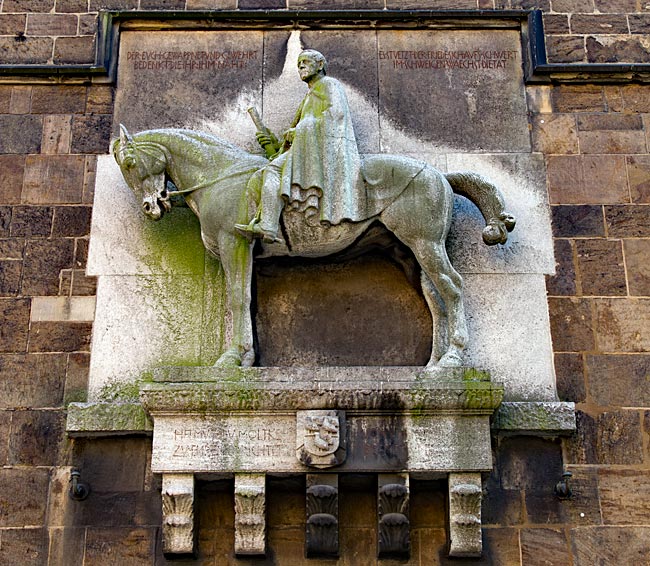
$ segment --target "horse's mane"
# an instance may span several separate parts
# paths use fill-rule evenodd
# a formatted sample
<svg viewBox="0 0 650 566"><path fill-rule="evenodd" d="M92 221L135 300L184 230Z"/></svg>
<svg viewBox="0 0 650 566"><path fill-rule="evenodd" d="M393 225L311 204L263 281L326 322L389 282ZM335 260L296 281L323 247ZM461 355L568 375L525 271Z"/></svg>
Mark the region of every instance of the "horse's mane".
<svg viewBox="0 0 650 566"><path fill-rule="evenodd" d="M147 141L157 141L151 138L166 134L171 136L188 142L193 145L202 145L221 153L226 153L243 158L247 157L256 156L234 144L209 133L181 128L162 128L164 129L146 130L133 135L136 142Z"/></svg>

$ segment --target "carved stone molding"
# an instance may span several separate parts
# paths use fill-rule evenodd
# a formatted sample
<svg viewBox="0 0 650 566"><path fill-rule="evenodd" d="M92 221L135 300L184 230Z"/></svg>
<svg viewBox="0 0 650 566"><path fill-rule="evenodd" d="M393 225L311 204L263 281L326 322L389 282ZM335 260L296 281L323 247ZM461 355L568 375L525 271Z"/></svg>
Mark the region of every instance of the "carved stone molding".
<svg viewBox="0 0 650 566"><path fill-rule="evenodd" d="M339 546L338 515L338 474L306 474L306 553L307 557L320 556L338 556Z"/></svg>
<svg viewBox="0 0 650 566"><path fill-rule="evenodd" d="M165 555L194 554L195 531L194 526L194 479L193 474L163 474L162 481L162 507L163 517L162 521L163 541L163 551Z"/></svg>
<svg viewBox="0 0 650 566"><path fill-rule="evenodd" d="M265 553L265 545L266 541L265 532L266 523L265 514L265 474L235 474L235 553L242 555L261 555Z"/></svg>
<svg viewBox="0 0 650 566"><path fill-rule="evenodd" d="M449 498L449 513L450 537L449 556L458 557L480 557L482 550L481 521L481 508L482 490L481 475L477 473L451 473L448 478Z"/></svg>
<svg viewBox="0 0 650 566"><path fill-rule="evenodd" d="M410 551L409 493L409 474L378 474L378 513L379 517L378 532L378 554L380 558L389 557L404 557L409 555Z"/></svg>
<svg viewBox="0 0 650 566"><path fill-rule="evenodd" d="M297 411L296 442L296 456L305 465L317 468L326 468L338 465L344 462L346 454L345 443L345 412L335 410L311 410L309 411Z"/></svg>

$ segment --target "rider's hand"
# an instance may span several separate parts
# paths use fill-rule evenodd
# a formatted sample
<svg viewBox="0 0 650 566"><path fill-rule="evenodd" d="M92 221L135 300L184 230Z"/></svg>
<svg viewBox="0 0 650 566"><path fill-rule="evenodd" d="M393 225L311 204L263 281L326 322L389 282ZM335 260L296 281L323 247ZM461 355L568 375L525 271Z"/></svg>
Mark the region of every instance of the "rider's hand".
<svg viewBox="0 0 650 566"><path fill-rule="evenodd" d="M256 138L260 146L266 150L269 145L276 152L279 146L278 141L275 135L270 132L262 132L258 131L256 134Z"/></svg>

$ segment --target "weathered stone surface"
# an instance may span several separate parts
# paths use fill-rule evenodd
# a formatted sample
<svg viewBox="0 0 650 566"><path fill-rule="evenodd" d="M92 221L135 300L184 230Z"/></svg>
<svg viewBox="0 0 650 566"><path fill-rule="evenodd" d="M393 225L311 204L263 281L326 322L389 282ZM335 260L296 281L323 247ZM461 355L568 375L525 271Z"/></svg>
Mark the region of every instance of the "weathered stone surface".
<svg viewBox="0 0 650 566"><path fill-rule="evenodd" d="M153 431L153 425L140 404L136 403L116 403L71 403L68 407L66 429L69 435L90 436L95 436L119 434L136 434Z"/></svg>
<svg viewBox="0 0 650 566"><path fill-rule="evenodd" d="M629 291L630 295L645 296L650 295L650 267L646 261L650 254L650 240L644 239L623 240L626 267Z"/></svg>
<svg viewBox="0 0 650 566"><path fill-rule="evenodd" d="M0 507L0 527L10 527L39 526L44 524L48 490L49 474L46 468L36 468L18 467L0 469L0 491L3 495L3 503Z"/></svg>
<svg viewBox="0 0 650 566"><path fill-rule="evenodd" d="M30 335L29 352L68 352L87 351L89 350L92 327L92 322L43 321L45 322L33 322L30 327Z"/></svg>
<svg viewBox="0 0 650 566"><path fill-rule="evenodd" d="M35 114L75 114L84 112L86 105L86 87L82 86L35 86L33 89L31 111Z"/></svg>
<svg viewBox="0 0 650 566"><path fill-rule="evenodd" d="M23 177L24 173L25 157L21 155L0 155L0 199L3 204L8 204L19 203L22 189Z"/></svg>
<svg viewBox="0 0 650 566"><path fill-rule="evenodd" d="M95 58L95 45L94 36L88 35L89 36L67 37L57 37L55 40L53 60L55 64L84 64L93 63Z"/></svg>
<svg viewBox="0 0 650 566"><path fill-rule="evenodd" d="M568 464L594 464L598 463L597 450L597 419L585 412L578 410L576 413L576 433L571 437L565 439L565 445L567 454L566 458Z"/></svg>
<svg viewBox="0 0 650 566"><path fill-rule="evenodd" d="M608 155L587 156L551 156L547 158L547 162L549 189L549 197L551 204L615 204L629 201L624 156Z"/></svg>
<svg viewBox="0 0 650 566"><path fill-rule="evenodd" d="M85 159L80 155L27 155L25 162L25 175L22 196L22 203L38 204L77 203L81 202Z"/></svg>
<svg viewBox="0 0 650 566"><path fill-rule="evenodd" d="M32 300L32 306L30 318L31 322L52 321L69 321L73 322L88 321L92 321L94 317L94 310L95 302L94 297L34 297Z"/></svg>
<svg viewBox="0 0 650 566"><path fill-rule="evenodd" d="M650 394L647 387L647 376L650 372L650 357L646 355L588 355L586 360L589 394L592 400L597 404L603 406L648 406L650 402Z"/></svg>
<svg viewBox="0 0 650 566"><path fill-rule="evenodd" d="M16 411L13 416L12 423L12 431L9 447L8 463L12 465L47 466L56 465L60 460L65 444L64 426L65 416L62 411Z"/></svg>
<svg viewBox="0 0 650 566"><path fill-rule="evenodd" d="M549 295L567 295L571 296L576 294L576 277L573 259L573 249L570 241L557 239L554 242L556 265L556 274L553 276L547 276L546 281L546 287Z"/></svg>
<svg viewBox="0 0 650 566"><path fill-rule="evenodd" d="M50 566L67 566L71 563L83 564L83 560L85 541L85 528L61 527L48 527L49 540L48 558Z"/></svg>
<svg viewBox="0 0 650 566"><path fill-rule="evenodd" d="M94 153L101 154L108 153L111 130L111 120L112 116L109 114L90 114L92 115L75 116L72 123L71 140L71 149L72 153Z"/></svg>
<svg viewBox="0 0 650 566"><path fill-rule="evenodd" d="M533 566L540 566L550 564L570 564L569 549L565 533L560 530L545 528L539 529L524 529L520 532L522 556L522 564Z"/></svg>
<svg viewBox="0 0 650 566"><path fill-rule="evenodd" d="M503 402L496 413L491 428L503 431L525 431L530 433L545 434L572 433L576 429L575 418L575 408L573 403L561 402L553 402L537 403L529 402L525 403Z"/></svg>
<svg viewBox="0 0 650 566"><path fill-rule="evenodd" d="M547 48L547 52L549 60L554 63L582 63L585 59L585 50L584 39L580 37L567 35L549 35L546 42Z"/></svg>
<svg viewBox="0 0 650 566"><path fill-rule="evenodd" d="M621 241L611 240L579 239L575 241L577 264L580 280L582 295L599 295L614 296L627 294L627 289L623 256Z"/></svg>
<svg viewBox="0 0 650 566"><path fill-rule="evenodd" d="M578 136L580 141L580 151L584 154L638 154L647 152L646 141L639 131L633 130L626 130L622 131L614 130L593 130L588 131L580 131Z"/></svg>
<svg viewBox="0 0 650 566"><path fill-rule="evenodd" d="M624 105L627 112L650 112L650 102L645 94L643 89L638 85L627 85L621 89Z"/></svg>
<svg viewBox="0 0 650 566"><path fill-rule="evenodd" d="M586 350L592 350L595 344L594 331L590 301L584 299L570 298L549 298L549 304L551 332L553 338L554 352L568 352Z"/></svg>
<svg viewBox="0 0 650 566"><path fill-rule="evenodd" d="M8 529L0 531L0 536L2 540L2 546L0 546L0 560L4 564L8 564L16 563L17 558L21 566L40 566L47 560L48 554L47 531L42 528L22 528L20 529Z"/></svg>
<svg viewBox="0 0 650 566"><path fill-rule="evenodd" d="M649 506L650 482L647 474L641 471L608 469L599 470L599 490L604 523L620 525L635 525L644 524L650 511Z"/></svg>
<svg viewBox="0 0 650 566"><path fill-rule="evenodd" d="M86 536L86 548L84 560L84 566L101 566L111 562L125 566L143 566L151 563L151 557L154 551L155 535L155 528L115 528L88 528Z"/></svg>
<svg viewBox="0 0 650 566"><path fill-rule="evenodd" d="M603 207L596 205L584 205L580 206L564 205L551 206L553 233L556 238L587 237L601 237L605 235L604 226Z"/></svg>
<svg viewBox="0 0 650 566"><path fill-rule="evenodd" d="M29 318L30 304L30 299L0 299L0 313L3 323L0 327L0 352L22 352L26 351L27 345Z"/></svg>
<svg viewBox="0 0 650 566"><path fill-rule="evenodd" d="M77 32L77 17L72 15L55 14L30 14L27 18L27 27L26 34L36 36L58 36L75 35Z"/></svg>
<svg viewBox="0 0 650 566"><path fill-rule="evenodd" d="M544 13L543 16L544 27L545 33L552 34L568 34L570 31L568 14L552 14ZM567 10L559 9L555 6L558 2L557 0L554 2L554 10L560 12L564 12ZM560 4L563 2L560 0Z"/></svg>
<svg viewBox="0 0 650 566"><path fill-rule="evenodd" d="M49 115L43 117L43 136L41 152L45 154L67 154L70 150L71 131L72 117L69 115Z"/></svg>
<svg viewBox="0 0 650 566"><path fill-rule="evenodd" d="M30 240L26 243L22 288L23 295L56 295L59 288L59 273L63 269L72 267L74 242L69 239L52 239L48 240Z"/></svg>
<svg viewBox="0 0 650 566"><path fill-rule="evenodd" d="M650 321L650 300L642 299L600 299L595 301L595 313L597 324L595 329L597 349L602 352L644 352L650 350L650 336L644 331Z"/></svg>
<svg viewBox="0 0 650 566"><path fill-rule="evenodd" d="M650 48L636 36L630 36L612 35L610 36L602 35L596 37L592 36L586 37L587 57L589 63L615 63L642 61L647 59L650 54Z"/></svg>
<svg viewBox="0 0 650 566"><path fill-rule="evenodd" d="M111 493L118 492L122 495L127 492L140 492L144 490L145 472L150 450L150 438L122 437L120 438L109 438L75 439L73 447L73 460L76 466L83 471L83 479L92 486L93 493Z"/></svg>
<svg viewBox="0 0 650 566"><path fill-rule="evenodd" d="M53 39L49 37L33 37L25 42L17 42L14 36L5 36L0 38L0 51L3 56L3 62L6 64L15 64L19 65L26 64L44 64L48 62L51 56L53 43Z"/></svg>
<svg viewBox="0 0 650 566"><path fill-rule="evenodd" d="M14 35L21 31L25 32L26 18L26 14L2 14L0 17L0 35Z"/></svg>
<svg viewBox="0 0 650 566"><path fill-rule="evenodd" d="M10 229L10 236L15 238L24 237L45 237L50 236L52 229L52 223L53 211L52 207L34 206L13 206Z"/></svg>
<svg viewBox="0 0 650 566"><path fill-rule="evenodd" d="M561 401L567 401L579 403L584 401L586 397L584 371L582 355L570 353L557 353L554 358L558 396Z"/></svg>
<svg viewBox="0 0 650 566"><path fill-rule="evenodd" d="M641 434L641 426L639 412L622 410L603 413L598 419L598 426L597 449L599 463L608 464L639 464L643 462L643 442Z"/></svg>
<svg viewBox="0 0 650 566"><path fill-rule="evenodd" d="M650 528L639 526L634 527L595 527L575 528L571 530L572 546L574 553L574 563L578 566L591 566L600 562L604 564L642 564L650 559L650 546L648 542L650 535Z"/></svg>
<svg viewBox="0 0 650 566"><path fill-rule="evenodd" d="M602 112L607 111L603 88L595 85L563 85L552 89L551 93L554 109L559 112Z"/></svg>
<svg viewBox="0 0 650 566"><path fill-rule="evenodd" d="M0 260L0 296L15 296L19 294L20 288L20 283L22 275L22 262L15 260Z"/></svg>
<svg viewBox="0 0 650 566"><path fill-rule="evenodd" d="M38 153L41 148L41 142L43 126L42 118L38 116L28 115L2 115L0 118L0 128L3 132L2 138L0 138L0 154L17 154ZM0 42L0 50L3 49Z"/></svg>
<svg viewBox="0 0 650 566"><path fill-rule="evenodd" d="M91 217L91 207L85 206L67 206L63 207L59 206L54 208L54 214L52 232L52 237L78 237L88 235L90 231Z"/></svg>
<svg viewBox="0 0 650 566"><path fill-rule="evenodd" d="M61 406L66 373L66 356L62 354L32 354L28 355L14 354L0 355L0 407L5 408L33 407L31 408L57 407Z"/></svg>
<svg viewBox="0 0 650 566"><path fill-rule="evenodd" d="M577 34L628 34L628 26L626 17L622 14L608 15L596 15L576 14L571 17L571 32Z"/></svg>
<svg viewBox="0 0 650 566"><path fill-rule="evenodd" d="M554 486L562 475L562 457L560 443L556 441L526 436L503 438L499 444L499 470L503 489L536 491L543 490L548 493L549 486Z"/></svg>
<svg viewBox="0 0 650 566"><path fill-rule="evenodd" d="M650 207L638 205L640 206L605 206L605 220L609 237L633 237L646 237L650 236Z"/></svg>
<svg viewBox="0 0 650 566"><path fill-rule="evenodd" d="M578 140L575 115L567 114L535 114L532 119L533 129L533 133L532 142L534 151L539 151L545 154L571 154L578 153Z"/></svg>
<svg viewBox="0 0 650 566"><path fill-rule="evenodd" d="M626 159L628 177L632 202L639 204L641 203L645 204L650 203L650 156L642 156L628 156Z"/></svg>

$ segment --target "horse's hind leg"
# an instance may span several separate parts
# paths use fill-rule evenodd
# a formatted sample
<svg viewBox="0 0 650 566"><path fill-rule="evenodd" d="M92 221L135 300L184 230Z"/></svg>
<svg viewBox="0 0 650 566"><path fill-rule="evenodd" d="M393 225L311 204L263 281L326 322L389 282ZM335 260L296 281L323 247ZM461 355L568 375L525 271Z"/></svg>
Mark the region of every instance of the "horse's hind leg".
<svg viewBox="0 0 650 566"><path fill-rule="evenodd" d="M433 243L420 240L410 245L423 271L422 285L426 300L430 307L435 298L428 284L432 283L443 301L447 312L448 332L448 346L445 354L436 362L435 348L432 349L432 356L426 368L437 366L448 367L454 367L462 365L462 352L467 344L468 336L464 308L462 284L462 278L454 268L448 258L444 243Z"/></svg>

